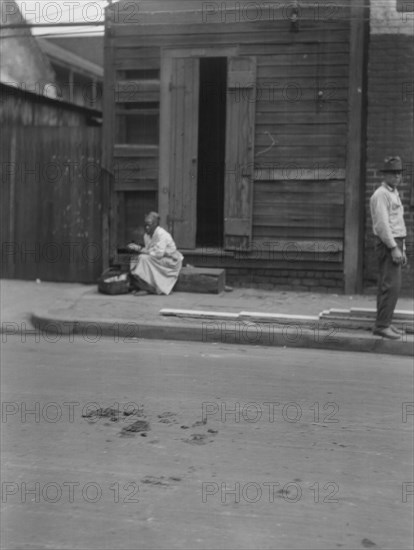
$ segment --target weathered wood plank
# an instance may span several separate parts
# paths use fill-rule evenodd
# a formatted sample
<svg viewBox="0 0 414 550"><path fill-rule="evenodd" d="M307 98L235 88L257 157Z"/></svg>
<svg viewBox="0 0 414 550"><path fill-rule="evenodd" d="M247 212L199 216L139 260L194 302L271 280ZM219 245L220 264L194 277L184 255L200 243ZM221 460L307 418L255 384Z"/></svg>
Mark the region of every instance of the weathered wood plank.
<svg viewBox="0 0 414 550"><path fill-rule="evenodd" d="M283 201L271 203L255 201L253 209L253 215L268 216L268 215L281 216L282 220L284 217L294 220L296 219L301 220L307 218L309 221L323 219L325 224L339 217L343 217L344 211L343 204L339 203L335 204L326 203L316 204L309 204L307 200L303 202L295 202Z"/></svg>
<svg viewBox="0 0 414 550"><path fill-rule="evenodd" d="M124 59L122 58L114 61L114 66L118 71L135 70L142 70L146 69L151 70L159 70L160 66L160 61L159 57L155 58L143 58L139 57L135 58L128 58ZM122 49L119 49L118 52L121 52L120 56L122 56Z"/></svg>
<svg viewBox="0 0 414 550"><path fill-rule="evenodd" d="M172 233L178 247L195 248L196 224L196 210L194 206L196 202L196 190L195 179L197 174L198 120L199 72L199 60L190 58L177 58L172 60L172 74L171 99L173 107L171 125L172 130L171 141L170 169L171 173L169 202L169 222L172 226Z"/></svg>
<svg viewBox="0 0 414 550"><path fill-rule="evenodd" d="M248 10L252 10L257 15L257 8L253 2L253 7L249 5L240 7L231 2L227 3L223 2L223 6L206 6L205 0L140 0L139 3L142 13L150 13L154 14L173 11L178 11L184 13L188 12L208 10L214 13L236 12L249 13ZM319 10L313 15L317 15L321 18L324 13L328 19L333 17L336 11L332 5L330 0L306 0L305 7ZM121 0L118 6L111 6L115 14L123 13L132 15L135 11L131 9L130 0ZM279 10L283 8L279 4L268 6L264 4L261 11L268 11L272 14L275 10ZM291 11L285 10L286 17L289 17Z"/></svg>
<svg viewBox="0 0 414 550"><path fill-rule="evenodd" d="M306 253L295 253L293 250L289 253L261 253L254 250L250 253L245 250L239 250L235 252L233 257L224 256L223 251L217 250L216 256L210 255L206 255L198 256L187 253L186 257L190 259L193 265L207 267L213 267L218 265L225 269L235 269L239 270L248 269L267 269L273 274L278 271L297 269L298 270L311 272L315 274L319 272L329 272L333 277L336 272L339 279L343 268L343 263L341 259L341 253L337 253L327 254L322 257L318 252Z"/></svg>
<svg viewBox="0 0 414 550"><path fill-rule="evenodd" d="M171 231L167 218L169 214L169 199L171 175L170 169L171 163L171 154L172 154L170 141L172 137L172 99L170 91L170 86L172 82L172 59L163 55L161 60L160 79L161 84L160 93L160 112L159 163L159 180L158 209L161 219L161 223Z"/></svg>
<svg viewBox="0 0 414 550"><path fill-rule="evenodd" d="M141 47L137 48L133 47L126 48L124 47L120 47L116 39L114 39L114 63L122 61L126 59L135 59L139 60L152 59L160 59L160 49L157 47L153 47L149 48L145 47Z"/></svg>
<svg viewBox="0 0 414 550"><path fill-rule="evenodd" d="M346 157L346 148L339 146L319 146L310 144L302 145L281 146L269 138L263 145L257 145L255 148L256 159L260 153L260 158L268 158L279 159L281 160L287 158L297 161L297 159L310 159L309 164L312 159L316 161L322 162L322 159L327 159L327 162L331 162L339 166L343 166L344 163L338 161L343 161Z"/></svg>
<svg viewBox="0 0 414 550"><path fill-rule="evenodd" d="M322 239L310 238L304 239L292 238L257 238L257 235L251 242L248 250L239 249L230 253L237 257L246 258L254 256L258 257L259 253L265 257L271 258L274 254L279 257L283 257L283 252L290 256L295 256L301 254L306 254L309 260L312 256L318 255L322 261L330 261L329 256L333 257L335 255L337 261L343 249L343 239ZM202 251L207 255L214 255L218 250L206 246ZM187 253L184 249L183 253ZM190 255L193 252L189 251Z"/></svg>
<svg viewBox="0 0 414 550"><path fill-rule="evenodd" d="M293 180L297 179L295 172L302 165L311 166L315 159L315 155L301 158L298 163L298 156L294 154L273 155L269 152L259 157L260 162L259 166L265 166L260 171L264 173L264 181ZM338 178L335 171L341 169L340 167L344 166L346 162L345 156L335 158L328 153L324 155L318 154L317 162L321 168L326 167L327 172L322 172L324 181L330 178ZM275 178L269 177L266 173L268 165L273 163L283 171L277 173ZM315 176L313 176L313 180L321 178L316 175L319 169L315 169ZM285 176L283 170L286 171Z"/></svg>
<svg viewBox="0 0 414 550"><path fill-rule="evenodd" d="M148 190L157 189L158 173L158 159L154 158L146 158L144 157L136 160L126 159L120 159L115 163L114 170L114 180L115 190L119 191L144 189Z"/></svg>
<svg viewBox="0 0 414 550"><path fill-rule="evenodd" d="M259 226L298 227L308 228L313 226L330 228L339 228L343 229L344 221L344 214L340 215L327 217L327 212L299 212L292 209L289 213L285 211L278 211L277 213L267 214L253 213L253 225Z"/></svg>
<svg viewBox="0 0 414 550"><path fill-rule="evenodd" d="M319 124L316 128L314 124L305 125L301 124L280 124L274 121L266 121L264 116L259 123L257 116L256 118L256 128L259 133L263 133L264 131L268 131L277 136L289 137L288 139L298 136L301 141L309 139L310 136L316 135L320 138L326 139L331 136L343 140L343 134L346 133L346 124L341 123L327 125Z"/></svg>
<svg viewBox="0 0 414 550"><path fill-rule="evenodd" d="M125 179L131 180L144 179L158 179L158 159L155 157L142 157L135 160L130 158L124 159L121 158L117 160L114 166L114 172L116 178L118 173L123 175Z"/></svg>
<svg viewBox="0 0 414 550"><path fill-rule="evenodd" d="M116 115L123 115L127 116L134 115L158 115L160 111L158 107L156 108L151 106L143 108L139 107L140 108L130 108L132 109L125 108L121 105L122 106L118 105L116 107Z"/></svg>
<svg viewBox="0 0 414 550"><path fill-rule="evenodd" d="M213 45L218 45L234 46L234 43L243 44L244 48L240 48L240 55L249 44L264 44L281 45L294 43L295 37L284 26L278 29L276 22L268 32L255 27L253 32L248 32L239 25L230 32L229 25L224 26L220 25L213 34L207 32L201 27L188 34L189 29L184 26L183 28L173 27L173 33L165 34L165 27L161 26L155 35L151 32L155 26L146 29L145 33L127 35L124 31L116 35L117 47L129 48L147 46L177 47L184 46L209 48ZM347 30L342 26L333 27L329 30L321 29L317 23L301 30L300 37L302 42L313 42L316 31L321 40L330 35L335 38L335 42L348 42L349 38Z"/></svg>
<svg viewBox="0 0 414 550"><path fill-rule="evenodd" d="M254 189L255 193L274 193L283 194L287 192L292 193L306 194L311 193L334 193L343 194L344 190L344 180L332 179L323 179L319 177L315 180L316 169L310 173L314 174L314 179L288 179L285 174L285 179L270 181L266 180L262 181L255 181Z"/></svg>
<svg viewBox="0 0 414 550"><path fill-rule="evenodd" d="M160 314L164 316L171 316L183 318L211 319L228 320L237 320L239 316L237 313L212 311L207 310L183 309L164 308L160 310ZM187 291L192 292L191 289Z"/></svg>
<svg viewBox="0 0 414 550"><path fill-rule="evenodd" d="M201 58L208 57L227 57L236 56L238 52L238 45L234 45L224 48L220 48L219 52L217 48L213 47L205 48L207 47L198 48L200 47L181 48L167 49L163 49L163 56L176 58L197 57Z"/></svg>
<svg viewBox="0 0 414 550"><path fill-rule="evenodd" d="M244 89L248 101L238 101L236 94L227 93L226 147L225 168L224 211L224 247L228 249L242 246L247 247L251 235L252 213L254 144L255 134L254 130L255 104L251 83L255 83L256 77L256 59L252 57L233 57L228 60L228 92L235 86L239 89ZM237 176L234 171L238 171Z"/></svg>
<svg viewBox="0 0 414 550"><path fill-rule="evenodd" d="M346 136L333 133L322 135L316 131L312 134L285 134L277 129L277 126L264 125L256 126L256 130L255 137L257 149L269 146L269 133L271 134L275 142L274 147L278 148L283 144L283 148L291 147L324 148L334 149L338 148L342 149L346 144Z"/></svg>
<svg viewBox="0 0 414 550"><path fill-rule="evenodd" d="M2 212L5 216L2 226L8 228L3 240L9 239L14 248L13 254L2 256L5 268L1 275L25 279L39 279L51 281L70 281L92 282L101 271L102 261L101 238L102 234L101 217L101 129L84 127L33 127L14 125L12 138L4 157L15 161L10 174L2 181L8 188L2 197L4 201Z"/></svg>
<svg viewBox="0 0 414 550"><path fill-rule="evenodd" d="M261 205L271 204L278 208L284 208L285 205L297 204L300 197L297 192L285 192L282 194L279 193L259 192L254 191L254 202L259 209ZM322 196L317 192L309 192L304 196L302 200L305 200L309 208L310 209L317 208L320 204L343 205L344 203L344 193L330 193L325 191Z"/></svg>
<svg viewBox="0 0 414 550"><path fill-rule="evenodd" d="M8 222L7 232L2 234L2 244L6 236L8 237L7 241L14 247L16 243L16 226L16 182L17 170L13 168L17 166L17 130L14 124L10 129L11 138L10 141L10 152L7 160L9 161L10 170L4 169L8 176L8 184L6 194L3 190L3 186L5 183L3 168L2 171L2 203L6 197L3 195L8 195L8 199L7 210L4 219L8 218L9 224ZM8 275L11 277L15 277L15 263L14 262L8 262L10 267ZM5 160L3 156L6 144L2 141L2 159ZM2 249L2 263L3 261L3 247ZM8 135L5 131L4 136ZM20 149L21 154L22 149Z"/></svg>
<svg viewBox="0 0 414 550"><path fill-rule="evenodd" d="M332 89L335 85L338 82L347 87L348 72L349 72L348 66L343 65L335 66L324 66L319 68L319 72L314 65L300 67L296 66L296 62L293 60L291 66L262 66L258 71L258 84L264 81L271 79L275 82L275 86L286 87L290 82L296 83L299 77L308 83L306 87L313 88L316 86L322 89Z"/></svg>
<svg viewBox="0 0 414 550"><path fill-rule="evenodd" d="M327 51L334 53L344 54L349 52L349 36L341 33L337 40L337 33L324 33L323 29L319 29L316 40L306 40L283 42L283 48L282 55L309 55L314 53L316 48L323 54ZM240 44L240 54L245 55L256 55L262 57L258 62L258 67L262 64L266 64L266 58L269 56L276 56L278 51L278 37L275 37L275 45L265 44ZM282 39L286 41L286 34Z"/></svg>
<svg viewBox="0 0 414 550"><path fill-rule="evenodd" d="M110 33L105 33L104 40L104 71L103 94L103 111L105 115L103 118L102 159L103 174L102 183L102 241L103 267L106 268L109 266L110 257L114 248L116 223L115 219L116 211L114 207L113 182L112 172L113 170L113 153L115 130L115 108L113 103L115 74L114 56L116 55L113 39Z"/></svg>
<svg viewBox="0 0 414 550"><path fill-rule="evenodd" d="M159 79L155 80L139 80L132 79L128 80L117 80L116 85L116 93L127 93L131 91L144 93L145 92L159 92L160 87L160 83Z"/></svg>
<svg viewBox="0 0 414 550"><path fill-rule="evenodd" d="M138 102L159 102L160 96L160 86L159 81L134 81L118 81L115 86L115 100L117 103Z"/></svg>
<svg viewBox="0 0 414 550"><path fill-rule="evenodd" d="M277 3L268 3L266 8L266 3L259 3L253 2L232 4L235 9L221 1L221 10L217 9L219 4L206 2L202 9L184 10L176 10L172 8L161 10L144 11L141 6L136 6L137 12L133 19L131 14L120 16L113 26L126 28L129 33L133 28L150 27L157 27L162 26L169 29L173 25L190 27L193 33L195 27L202 25L206 29L219 25L223 26L242 25L247 28L257 25L274 24L280 23L290 29L289 13L292 13L292 4L285 5ZM349 11L347 7L331 4L330 9L325 6L316 4L308 5L302 3L300 7L300 28L316 23L323 24L340 24L347 25L349 20ZM211 11L211 7L215 4L217 8ZM331 13L334 8L335 14Z"/></svg>
<svg viewBox="0 0 414 550"><path fill-rule="evenodd" d="M115 192L134 192L151 191L156 192L158 189L158 180L130 180L124 179L126 180L120 179L115 180Z"/></svg>
<svg viewBox="0 0 414 550"><path fill-rule="evenodd" d="M225 284L225 270L223 269L199 268L186 266L181 269L174 291L182 292L209 293L217 294L224 292Z"/></svg>
<svg viewBox="0 0 414 550"><path fill-rule="evenodd" d="M326 67L345 66L346 68L349 64L349 51L345 44L339 52L337 47L332 50L330 46L326 51L320 51L320 45L317 44L313 47L309 46L306 48L301 44L302 51L292 51L289 45L281 51L274 50L270 55L261 54L258 60L258 71L267 67L290 66L294 65L294 68L298 67L301 74L303 67L317 67L319 71Z"/></svg>
<svg viewBox="0 0 414 550"><path fill-rule="evenodd" d="M301 113L307 114L323 112L337 112L348 113L348 103L345 98L329 101L318 101L309 97L305 98L300 97L296 100L288 101L284 98L273 94L271 90L268 93L272 95L262 94L257 97L257 110L264 112Z"/></svg>
<svg viewBox="0 0 414 550"><path fill-rule="evenodd" d="M343 228L332 228L310 227L305 228L299 227L282 227L274 225L275 226L260 226L253 223L253 231L252 238L253 242L272 239L279 240L277 239L293 240L295 239L302 240L306 238L318 240L341 239L343 238Z"/></svg>
<svg viewBox="0 0 414 550"><path fill-rule="evenodd" d="M256 123L259 125L266 123L271 124L275 124L284 132L290 133L287 131L291 128L291 132L299 132L303 129L307 128L309 133L317 131L319 127L323 128L337 125L341 131L346 131L347 116L347 112L334 112L314 111L310 113L293 113L264 111L262 105L256 110ZM317 128L313 127L317 124Z"/></svg>
<svg viewBox="0 0 414 550"><path fill-rule="evenodd" d="M155 145L145 145L115 144L113 150L114 158L118 159L123 157L128 158L132 157L136 158L147 157L158 157L158 152L159 148Z"/></svg>
<svg viewBox="0 0 414 550"><path fill-rule="evenodd" d="M349 115L347 159L347 172L345 192L345 252L344 259L345 293L359 293L362 289L364 222L364 188L362 164L362 148L364 97L363 91L364 87L364 69L366 65L368 25L364 20L368 13L367 3L362 3L358 0L353 0L351 7L351 32L350 39L351 45L350 62L349 103Z"/></svg>

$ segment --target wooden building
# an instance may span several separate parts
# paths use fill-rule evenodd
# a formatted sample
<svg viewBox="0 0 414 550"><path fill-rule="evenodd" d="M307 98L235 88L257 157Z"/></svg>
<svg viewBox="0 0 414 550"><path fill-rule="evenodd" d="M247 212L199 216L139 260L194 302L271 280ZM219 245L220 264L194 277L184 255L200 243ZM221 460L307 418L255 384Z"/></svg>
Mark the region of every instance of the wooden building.
<svg viewBox="0 0 414 550"><path fill-rule="evenodd" d="M229 282L306 289L328 288L354 292L362 288L364 210L363 153L364 74L368 16L362 0L345 0L340 3L307 1L284 3L184 0L141 0L134 2L122 0L106 9L103 162L105 172L104 245L107 263L140 229L145 211L159 210L163 225L170 230L189 264L225 268Z"/></svg>
<svg viewBox="0 0 414 550"><path fill-rule="evenodd" d="M84 36L58 37L48 38L37 38L37 42L49 60L55 74L54 85L56 97L65 101L97 110L102 110L103 55L103 36Z"/></svg>

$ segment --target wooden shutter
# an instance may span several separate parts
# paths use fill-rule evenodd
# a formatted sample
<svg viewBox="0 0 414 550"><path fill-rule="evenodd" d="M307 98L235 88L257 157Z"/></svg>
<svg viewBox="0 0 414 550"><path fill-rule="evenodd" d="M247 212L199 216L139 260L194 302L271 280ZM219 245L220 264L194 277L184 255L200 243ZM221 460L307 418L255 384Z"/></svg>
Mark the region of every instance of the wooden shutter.
<svg viewBox="0 0 414 550"><path fill-rule="evenodd" d="M253 194L254 158L255 107L256 89L256 59L252 57L231 57L228 61L226 144L225 177L224 226L224 248L229 249L249 248L252 229L252 198Z"/></svg>
<svg viewBox="0 0 414 550"><path fill-rule="evenodd" d="M173 58L170 90L171 98L170 155L170 173L168 223L177 246L181 248L195 248L196 228L197 165L198 139L198 109L199 87L199 60L194 58Z"/></svg>

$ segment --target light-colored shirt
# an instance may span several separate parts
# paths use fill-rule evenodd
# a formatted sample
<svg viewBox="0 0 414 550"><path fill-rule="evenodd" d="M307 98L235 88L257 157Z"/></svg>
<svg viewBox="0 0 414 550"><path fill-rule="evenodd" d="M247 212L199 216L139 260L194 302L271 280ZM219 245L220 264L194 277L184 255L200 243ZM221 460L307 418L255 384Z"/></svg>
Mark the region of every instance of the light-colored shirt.
<svg viewBox="0 0 414 550"><path fill-rule="evenodd" d="M375 191L370 200L370 207L374 234L379 237L386 246L391 249L397 246L395 238L406 238L406 227L404 221L404 209L397 189L389 186L383 181L381 186Z"/></svg>
<svg viewBox="0 0 414 550"><path fill-rule="evenodd" d="M161 227L157 226L151 238L148 234L144 234L144 239L145 247L143 251L148 253L149 255L159 259L165 257L170 257L176 259L182 259L183 257L180 252L179 252L171 235Z"/></svg>

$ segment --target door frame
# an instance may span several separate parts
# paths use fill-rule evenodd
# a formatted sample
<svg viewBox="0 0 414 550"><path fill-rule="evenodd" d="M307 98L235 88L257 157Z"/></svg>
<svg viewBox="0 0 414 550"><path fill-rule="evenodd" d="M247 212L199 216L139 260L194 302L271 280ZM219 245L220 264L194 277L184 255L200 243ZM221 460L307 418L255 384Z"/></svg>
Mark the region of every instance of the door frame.
<svg viewBox="0 0 414 550"><path fill-rule="evenodd" d="M158 198L158 209L161 219L161 223L170 230L172 229L169 219L170 207L170 187L171 177L170 170L171 162L172 116L171 93L172 79L173 59L178 58L191 58L200 59L206 57L237 57L239 54L239 46L232 46L226 47L215 46L206 48L162 48L160 54L161 58L160 81L160 112L159 167ZM192 207L196 210L197 206L196 203Z"/></svg>

